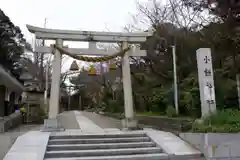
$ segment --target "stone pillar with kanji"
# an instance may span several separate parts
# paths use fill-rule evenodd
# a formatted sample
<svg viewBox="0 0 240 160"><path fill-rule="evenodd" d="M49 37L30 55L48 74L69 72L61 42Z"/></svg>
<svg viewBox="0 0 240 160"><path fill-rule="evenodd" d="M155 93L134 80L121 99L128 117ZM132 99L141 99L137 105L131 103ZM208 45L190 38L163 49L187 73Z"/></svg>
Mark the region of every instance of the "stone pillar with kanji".
<svg viewBox="0 0 240 160"><path fill-rule="evenodd" d="M216 107L215 92L213 71L212 62L211 52L210 48L201 48L197 50L197 60L198 74L199 86L201 105L201 109L202 117L204 117L208 116L213 113L216 112Z"/></svg>

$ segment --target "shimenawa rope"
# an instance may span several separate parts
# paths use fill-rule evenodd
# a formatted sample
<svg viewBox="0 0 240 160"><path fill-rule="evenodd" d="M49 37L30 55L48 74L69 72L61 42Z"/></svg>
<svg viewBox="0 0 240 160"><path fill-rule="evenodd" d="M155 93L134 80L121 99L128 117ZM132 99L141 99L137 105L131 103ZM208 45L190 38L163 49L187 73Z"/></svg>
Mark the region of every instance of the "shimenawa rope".
<svg viewBox="0 0 240 160"><path fill-rule="evenodd" d="M110 60L119 56L123 56L126 52L130 50L130 47L127 48L111 56L94 57L80 56L74 55L71 53L60 47L56 45L53 45L53 48L57 49L61 54L65 54L75 59L87 62L101 62Z"/></svg>

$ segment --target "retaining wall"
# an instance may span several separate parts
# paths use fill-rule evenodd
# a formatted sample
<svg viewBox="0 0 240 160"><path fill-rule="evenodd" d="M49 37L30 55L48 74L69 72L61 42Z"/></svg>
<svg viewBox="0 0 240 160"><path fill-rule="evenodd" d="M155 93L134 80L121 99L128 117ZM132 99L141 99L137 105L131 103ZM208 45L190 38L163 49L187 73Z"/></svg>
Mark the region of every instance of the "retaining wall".
<svg viewBox="0 0 240 160"><path fill-rule="evenodd" d="M231 133L180 133L179 135L182 139L186 141L194 147L200 150L205 156L207 160L229 160L227 159L236 160L240 160L240 133L235 133L237 134Z"/></svg>
<svg viewBox="0 0 240 160"><path fill-rule="evenodd" d="M22 124L22 116L20 112L18 113L14 113L8 116L2 117L0 119L0 133L6 132L11 129L14 128L15 128Z"/></svg>

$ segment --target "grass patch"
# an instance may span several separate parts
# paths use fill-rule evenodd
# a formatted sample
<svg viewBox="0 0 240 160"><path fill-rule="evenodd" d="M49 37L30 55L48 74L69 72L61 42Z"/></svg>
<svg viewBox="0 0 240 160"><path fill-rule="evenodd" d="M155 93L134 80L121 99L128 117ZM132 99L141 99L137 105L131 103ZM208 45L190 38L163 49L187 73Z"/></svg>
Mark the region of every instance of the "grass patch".
<svg viewBox="0 0 240 160"><path fill-rule="evenodd" d="M157 112L137 112L136 115L138 116L142 116L157 117L162 118L175 119L188 120L192 120L192 118L184 116L170 117L168 117L165 113Z"/></svg>
<svg viewBox="0 0 240 160"><path fill-rule="evenodd" d="M140 116L163 116L164 114L165 113L157 112L153 112L149 111L151 112L137 112L136 114Z"/></svg>
<svg viewBox="0 0 240 160"><path fill-rule="evenodd" d="M215 133L236 133L240 132L240 112L239 110L235 110L227 109L225 110L217 111L217 112L206 118L201 121L202 122L197 121L194 123L193 123L192 127L191 132L204 133L210 132Z"/></svg>

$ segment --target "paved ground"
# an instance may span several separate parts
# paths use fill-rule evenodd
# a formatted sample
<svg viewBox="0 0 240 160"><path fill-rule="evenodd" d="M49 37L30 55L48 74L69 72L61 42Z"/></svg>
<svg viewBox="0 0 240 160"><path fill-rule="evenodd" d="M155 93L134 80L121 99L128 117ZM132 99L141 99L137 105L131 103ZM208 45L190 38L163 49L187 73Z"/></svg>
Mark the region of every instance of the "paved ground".
<svg viewBox="0 0 240 160"><path fill-rule="evenodd" d="M0 159L3 159L5 155L11 147L14 142L17 138L19 136L31 130L38 130L40 129L40 125L21 125L21 126L10 131L5 133L0 133Z"/></svg>
<svg viewBox="0 0 240 160"><path fill-rule="evenodd" d="M82 114L96 124L102 128L116 128L121 129L121 121L113 118L100 115L95 113L89 112L84 112L83 110Z"/></svg>
<svg viewBox="0 0 240 160"><path fill-rule="evenodd" d="M8 132L1 134L0 135L0 159L3 159L5 155L8 151L14 142L17 138L19 136L29 131L37 131L40 129L40 125L23 125L19 127ZM90 120L97 125L102 128L121 128L121 124L120 120L117 120L113 118L107 117L90 112L81 112L81 114L88 118ZM60 114L59 118L65 129L79 129L79 125L77 124L76 117L75 117L73 112L69 111L71 112L67 112Z"/></svg>
<svg viewBox="0 0 240 160"><path fill-rule="evenodd" d="M77 122L76 117L74 113L74 111L67 111L69 112L64 112L58 115L58 118L62 126L66 129L78 129L80 128Z"/></svg>
<svg viewBox="0 0 240 160"><path fill-rule="evenodd" d="M117 120L113 118L107 117L90 112L81 111L81 115L85 116L87 118L97 125L102 128L121 128L121 124L120 120ZM76 117L74 111L70 111L68 112L64 112L59 115L58 118L60 121L60 122L65 129L80 129L79 124L77 122Z"/></svg>

